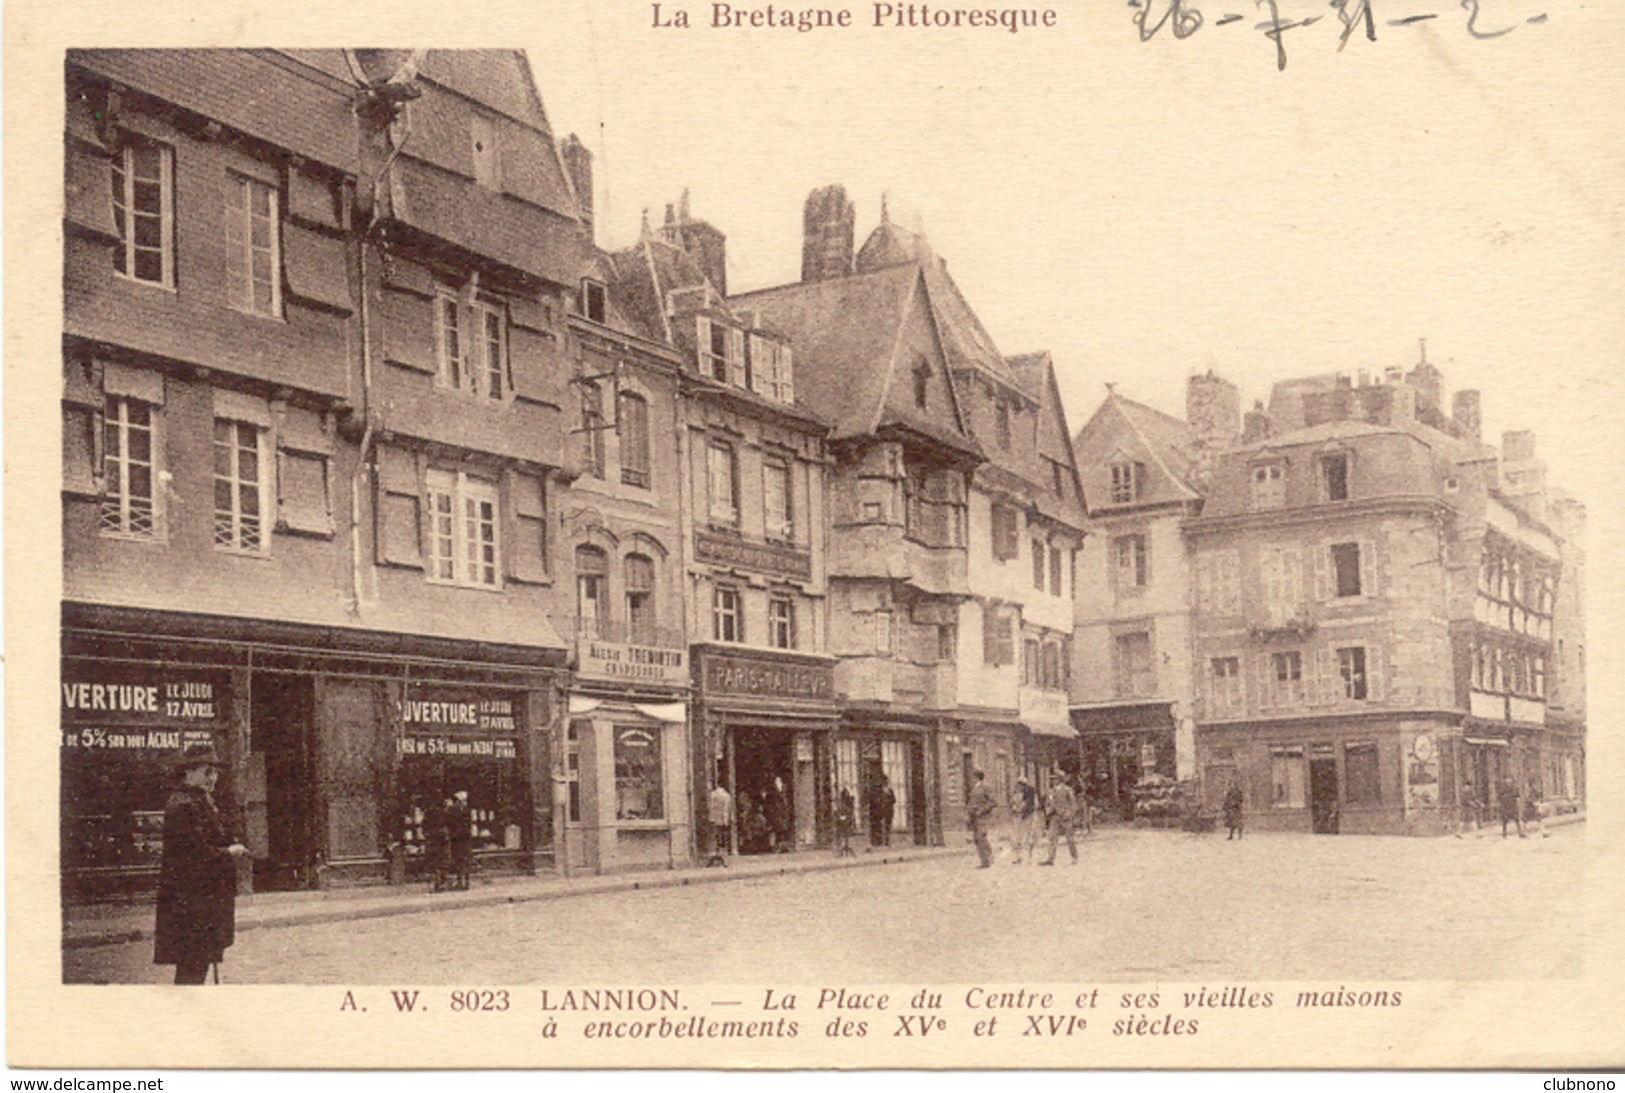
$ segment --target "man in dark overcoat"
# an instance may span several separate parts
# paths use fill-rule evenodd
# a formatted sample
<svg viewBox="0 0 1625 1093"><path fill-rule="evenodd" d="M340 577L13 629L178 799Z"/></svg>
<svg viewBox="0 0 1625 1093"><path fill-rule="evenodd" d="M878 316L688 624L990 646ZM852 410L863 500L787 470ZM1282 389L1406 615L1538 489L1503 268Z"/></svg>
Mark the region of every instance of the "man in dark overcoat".
<svg viewBox="0 0 1625 1093"><path fill-rule="evenodd" d="M176 985L200 985L205 983L209 965L222 962L224 950L233 944L238 859L248 854L247 847L227 836L212 796L221 765L212 744L187 745L177 764L183 781L166 802L154 938L154 964L174 964Z"/></svg>

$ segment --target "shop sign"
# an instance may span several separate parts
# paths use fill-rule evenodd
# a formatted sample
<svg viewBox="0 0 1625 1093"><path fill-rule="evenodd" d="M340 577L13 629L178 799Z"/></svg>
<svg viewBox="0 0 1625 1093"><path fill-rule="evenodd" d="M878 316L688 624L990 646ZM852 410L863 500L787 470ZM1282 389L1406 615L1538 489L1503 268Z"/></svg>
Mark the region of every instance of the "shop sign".
<svg viewBox="0 0 1625 1093"><path fill-rule="evenodd" d="M1020 720L1033 729L1072 736L1072 729L1066 695L1064 691L1024 686L1018 690L1018 707Z"/></svg>
<svg viewBox="0 0 1625 1093"><path fill-rule="evenodd" d="M703 657L702 687L708 695L738 695L809 700L834 700L833 665L806 663L707 653Z"/></svg>
<svg viewBox="0 0 1625 1093"><path fill-rule="evenodd" d="M228 688L223 673L202 673L150 668L73 667L67 668L61 686L61 718L63 723L136 725L216 722L224 716L224 702Z"/></svg>
<svg viewBox="0 0 1625 1093"><path fill-rule="evenodd" d="M809 553L795 549L704 532L695 532L695 557L699 562L747 568L807 580L811 578L811 557Z"/></svg>
<svg viewBox="0 0 1625 1093"><path fill-rule="evenodd" d="M178 751L188 746L215 743L215 734L210 730L129 729L101 726L65 729L62 734L62 745L68 748L99 750L135 750Z"/></svg>
<svg viewBox="0 0 1625 1093"><path fill-rule="evenodd" d="M416 697L404 699L398 704L402 725L408 733L514 732L518 726L511 697L473 697L421 691Z"/></svg>
<svg viewBox="0 0 1625 1093"><path fill-rule="evenodd" d="M398 738L398 754L404 757L421 756L507 760L515 759L519 756L515 739L436 735L411 735Z"/></svg>
<svg viewBox="0 0 1625 1093"><path fill-rule="evenodd" d="M1407 789L1407 810L1430 809L1437 807L1439 799L1439 761L1434 737L1426 733L1420 733L1412 738L1405 760Z"/></svg>
<svg viewBox="0 0 1625 1093"><path fill-rule="evenodd" d="M582 639L579 651L578 675L591 678L681 685L687 682L688 667L686 650L666 649L588 639Z"/></svg>

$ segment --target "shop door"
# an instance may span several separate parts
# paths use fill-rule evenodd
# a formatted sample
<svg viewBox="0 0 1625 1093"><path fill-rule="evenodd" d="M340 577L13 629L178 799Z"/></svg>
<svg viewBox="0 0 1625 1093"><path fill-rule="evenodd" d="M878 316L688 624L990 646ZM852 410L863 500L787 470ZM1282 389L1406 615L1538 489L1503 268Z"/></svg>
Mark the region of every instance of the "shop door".
<svg viewBox="0 0 1625 1093"><path fill-rule="evenodd" d="M918 845L927 845L929 841L929 830L927 818L926 772L924 758L925 752L923 742L916 740L909 743L909 822L913 835L913 842Z"/></svg>
<svg viewBox="0 0 1625 1093"><path fill-rule="evenodd" d="M315 814L315 782L312 751L312 724L314 705L313 677L255 673L251 684L250 751L245 791L246 839L254 859L254 889L260 891L302 888L313 886L316 842L311 820Z"/></svg>
<svg viewBox="0 0 1625 1093"><path fill-rule="evenodd" d="M817 795L819 782L815 772L815 751L813 738L810 733L798 733L794 739L795 771L793 784L794 790L795 845L802 847L809 847L818 844L818 818Z"/></svg>
<svg viewBox="0 0 1625 1093"><path fill-rule="evenodd" d="M1338 779L1335 758L1312 758L1309 763L1310 803L1313 832L1319 834L1337 834L1339 826Z"/></svg>
<svg viewBox="0 0 1625 1093"><path fill-rule="evenodd" d="M734 749L735 796L739 846L737 851L742 854L787 851L793 848L796 827L792 749L793 738L791 733L756 730L740 730L735 732Z"/></svg>
<svg viewBox="0 0 1625 1093"><path fill-rule="evenodd" d="M320 730L316 757L317 785L326 818L322 831L327 862L376 858L381 852L381 817L379 795L382 746L392 742L383 730L385 724L376 685L368 682L324 679L320 697Z"/></svg>

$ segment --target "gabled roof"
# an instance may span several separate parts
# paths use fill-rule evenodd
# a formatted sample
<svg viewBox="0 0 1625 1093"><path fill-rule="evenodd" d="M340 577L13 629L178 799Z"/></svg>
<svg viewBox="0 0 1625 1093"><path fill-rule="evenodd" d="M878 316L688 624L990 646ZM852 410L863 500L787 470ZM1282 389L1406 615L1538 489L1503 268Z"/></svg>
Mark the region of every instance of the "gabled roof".
<svg viewBox="0 0 1625 1093"><path fill-rule="evenodd" d="M1040 416L1037 434L1037 455L1043 460L1050 460L1064 468L1072 483L1061 496L1055 496L1053 476L1043 464L1029 469L1027 477L1037 476L1035 483L1041 491L1040 508L1047 514L1069 523L1081 523L1087 507L1087 494L1079 473L1055 374L1053 359L1049 351L1038 351L1004 358L1013 376L1035 403Z"/></svg>
<svg viewBox="0 0 1625 1093"><path fill-rule="evenodd" d="M1147 467L1136 505L1201 499L1202 495L1194 480L1194 457L1195 435L1190 426L1179 419L1109 390L1105 400L1077 435L1073 444L1091 511L1110 506L1110 462L1124 454Z"/></svg>

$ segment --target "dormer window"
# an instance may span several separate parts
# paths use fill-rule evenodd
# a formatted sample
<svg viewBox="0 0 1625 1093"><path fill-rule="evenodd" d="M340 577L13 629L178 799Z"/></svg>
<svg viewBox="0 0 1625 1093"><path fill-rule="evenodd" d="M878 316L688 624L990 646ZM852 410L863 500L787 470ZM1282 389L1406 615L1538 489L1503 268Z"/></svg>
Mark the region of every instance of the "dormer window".
<svg viewBox="0 0 1625 1093"><path fill-rule="evenodd" d="M1127 504L1139 500L1143 478L1143 464L1130 461L1118 461L1110 465L1111 483L1110 495L1112 504Z"/></svg>
<svg viewBox="0 0 1625 1093"><path fill-rule="evenodd" d="M604 283L591 279L583 279L581 289L581 308L583 316L594 322L601 323L606 322L607 302L607 289Z"/></svg>
<svg viewBox="0 0 1625 1093"><path fill-rule="evenodd" d="M1284 503L1284 469L1279 462L1254 466L1251 473L1252 506L1254 510L1280 509Z"/></svg>
<svg viewBox="0 0 1625 1093"><path fill-rule="evenodd" d="M1322 498L1326 502L1346 501L1349 497L1349 456L1344 453L1321 455L1319 462Z"/></svg>

